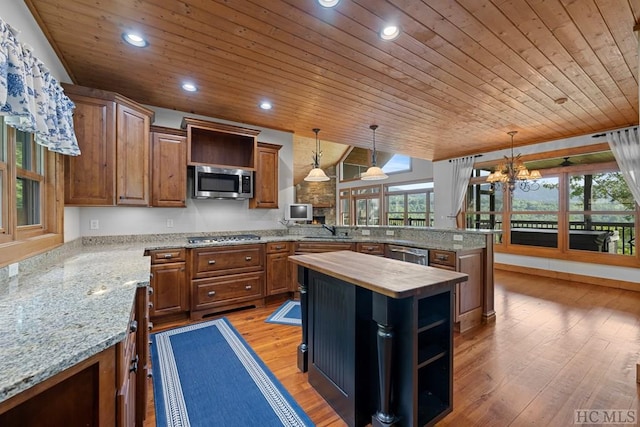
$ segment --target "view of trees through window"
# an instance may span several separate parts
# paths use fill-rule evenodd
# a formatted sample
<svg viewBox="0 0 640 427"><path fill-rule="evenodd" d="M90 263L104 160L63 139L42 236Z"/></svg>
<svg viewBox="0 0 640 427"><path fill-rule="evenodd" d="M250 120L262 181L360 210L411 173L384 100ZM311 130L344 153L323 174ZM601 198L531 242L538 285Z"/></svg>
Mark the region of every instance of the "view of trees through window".
<svg viewBox="0 0 640 427"><path fill-rule="evenodd" d="M539 180L540 188L536 191L526 192L516 186L510 201L511 208L508 212L500 185L494 186L486 182L484 177L472 178L467 195L466 213L467 227L472 228L502 230L509 235L511 244L559 248L558 233L566 233L568 249L593 251L624 255L633 255L635 251L635 226L637 210L635 201L620 172L608 165L600 168L592 165L563 172L557 169L551 173L543 173L543 179ZM505 243L504 234L496 238L496 243ZM508 224L503 224L503 218L511 218Z"/></svg>

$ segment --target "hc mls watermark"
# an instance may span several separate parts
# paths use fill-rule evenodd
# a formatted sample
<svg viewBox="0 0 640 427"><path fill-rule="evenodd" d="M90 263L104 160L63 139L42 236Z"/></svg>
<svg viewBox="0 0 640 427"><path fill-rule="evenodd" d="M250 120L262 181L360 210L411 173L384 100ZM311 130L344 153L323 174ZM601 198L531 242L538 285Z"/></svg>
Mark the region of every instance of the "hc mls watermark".
<svg viewBox="0 0 640 427"><path fill-rule="evenodd" d="M576 409L574 412L574 424L598 424L621 425L636 424L638 420L637 411L632 409Z"/></svg>

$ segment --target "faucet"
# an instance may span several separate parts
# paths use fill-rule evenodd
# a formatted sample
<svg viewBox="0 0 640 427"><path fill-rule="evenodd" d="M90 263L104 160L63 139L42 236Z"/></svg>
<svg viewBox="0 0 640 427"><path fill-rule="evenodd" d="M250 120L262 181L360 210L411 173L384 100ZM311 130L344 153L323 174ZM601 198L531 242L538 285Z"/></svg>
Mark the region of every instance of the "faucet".
<svg viewBox="0 0 640 427"><path fill-rule="evenodd" d="M334 236L336 235L336 231L337 231L335 226L329 226L323 223L322 226L325 229L329 230L332 234Z"/></svg>

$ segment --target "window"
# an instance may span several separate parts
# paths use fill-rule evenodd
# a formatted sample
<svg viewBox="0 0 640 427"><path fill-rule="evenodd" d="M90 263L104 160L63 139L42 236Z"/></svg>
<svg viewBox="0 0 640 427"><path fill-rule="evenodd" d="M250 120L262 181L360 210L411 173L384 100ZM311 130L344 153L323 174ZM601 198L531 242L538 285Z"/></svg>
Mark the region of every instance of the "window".
<svg viewBox="0 0 640 427"><path fill-rule="evenodd" d="M357 226L366 226L379 225L381 224L380 215L380 207L381 203L380 196L380 186L374 186L372 187L364 187L352 189L352 199L354 204L355 224Z"/></svg>
<svg viewBox="0 0 640 427"><path fill-rule="evenodd" d="M1 212L0 219L0 265L6 265L62 243L62 214L63 206L62 197L56 197L56 189L63 191L58 185L61 168L60 156L48 151L45 147L35 143L33 135L5 125L4 119L0 116L0 190L2 194L0 201ZM38 237L38 241L27 244L27 240Z"/></svg>
<svg viewBox="0 0 640 427"><path fill-rule="evenodd" d="M540 169L543 177L538 181L540 189L526 192L517 187L511 197L502 193L500 185L494 186L486 182L488 166L475 170L467 192L465 217L467 228L502 230L504 234L496 236L496 251L607 264L636 266L639 260L635 246L635 231L638 225L638 208L610 152L586 154L571 158L539 160L532 168ZM539 167L545 161L549 168ZM509 221L504 223L506 217Z"/></svg>
<svg viewBox="0 0 640 427"><path fill-rule="evenodd" d="M395 184L385 186L386 214L386 224L390 225L405 226L422 226L420 227L432 226L434 220L433 216L434 208L433 182L423 182L419 183Z"/></svg>
<svg viewBox="0 0 640 427"><path fill-rule="evenodd" d="M371 165L371 150L357 147L352 147L347 155L340 164L341 168L341 181L346 181L360 179L361 174L365 172ZM411 171L411 157L405 155L386 153L377 151L377 165L387 174Z"/></svg>

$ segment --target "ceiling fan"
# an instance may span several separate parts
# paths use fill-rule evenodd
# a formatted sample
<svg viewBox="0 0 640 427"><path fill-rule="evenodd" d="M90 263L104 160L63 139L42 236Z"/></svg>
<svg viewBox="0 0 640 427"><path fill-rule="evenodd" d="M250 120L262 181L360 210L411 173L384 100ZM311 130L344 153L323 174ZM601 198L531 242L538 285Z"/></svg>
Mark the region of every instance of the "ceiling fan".
<svg viewBox="0 0 640 427"><path fill-rule="evenodd" d="M565 167L573 165L574 163L569 160L569 157L563 157L564 160L561 164L560 162L560 166Z"/></svg>

